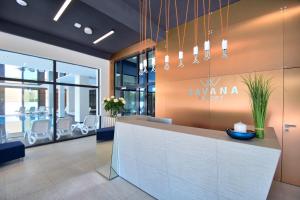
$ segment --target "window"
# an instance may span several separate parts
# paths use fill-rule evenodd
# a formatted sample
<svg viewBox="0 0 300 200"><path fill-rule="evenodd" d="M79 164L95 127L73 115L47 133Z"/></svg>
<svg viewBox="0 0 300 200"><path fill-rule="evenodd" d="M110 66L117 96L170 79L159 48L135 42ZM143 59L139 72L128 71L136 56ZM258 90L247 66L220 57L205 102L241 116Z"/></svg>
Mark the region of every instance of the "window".
<svg viewBox="0 0 300 200"><path fill-rule="evenodd" d="M63 83L81 85L85 85L98 86L98 70L67 63L60 62L56 62L56 67L57 77L56 82L59 83Z"/></svg>
<svg viewBox="0 0 300 200"><path fill-rule="evenodd" d="M147 60L148 64L148 72L141 75L139 75L139 62L141 62L141 56L137 55L123 60L117 61L115 64L115 97L124 97L127 103L124 108L123 115L133 115L137 114L144 115L150 115L155 116L155 72L153 68L154 51L148 51L146 55Z"/></svg>
<svg viewBox="0 0 300 200"><path fill-rule="evenodd" d="M54 142L61 140L95 134L95 130L98 125L98 70L96 69L31 56L10 52L0 50L0 142L21 141L27 146L32 146Z"/></svg>

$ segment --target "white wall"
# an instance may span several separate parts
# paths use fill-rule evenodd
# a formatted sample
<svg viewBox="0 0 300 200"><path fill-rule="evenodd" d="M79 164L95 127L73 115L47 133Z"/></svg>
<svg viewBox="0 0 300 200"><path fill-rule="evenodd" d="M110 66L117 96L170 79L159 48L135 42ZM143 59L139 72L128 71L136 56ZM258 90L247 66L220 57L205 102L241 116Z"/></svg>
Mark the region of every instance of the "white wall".
<svg viewBox="0 0 300 200"><path fill-rule="evenodd" d="M85 54L71 50L41 42L21 37L6 33L0 31L0 49L21 53L38 56L41 57L81 65L87 66L100 69L100 81L99 85L100 99L99 98L100 104L100 114L106 113L102 107L102 99L109 95L109 60L107 60Z"/></svg>

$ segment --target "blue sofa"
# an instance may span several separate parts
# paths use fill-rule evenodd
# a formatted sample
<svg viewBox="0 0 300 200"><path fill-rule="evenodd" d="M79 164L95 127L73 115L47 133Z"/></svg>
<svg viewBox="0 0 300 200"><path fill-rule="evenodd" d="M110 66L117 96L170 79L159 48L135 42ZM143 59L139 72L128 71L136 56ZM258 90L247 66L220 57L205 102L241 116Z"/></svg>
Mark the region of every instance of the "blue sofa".
<svg viewBox="0 0 300 200"><path fill-rule="evenodd" d="M106 128L102 128L97 130L97 141L106 141L113 140L114 136L114 127L108 127Z"/></svg>
<svg viewBox="0 0 300 200"><path fill-rule="evenodd" d="M16 142L10 142L2 144L0 144L0 164L17 159L25 157L25 146L22 142L18 141L14 141Z"/></svg>

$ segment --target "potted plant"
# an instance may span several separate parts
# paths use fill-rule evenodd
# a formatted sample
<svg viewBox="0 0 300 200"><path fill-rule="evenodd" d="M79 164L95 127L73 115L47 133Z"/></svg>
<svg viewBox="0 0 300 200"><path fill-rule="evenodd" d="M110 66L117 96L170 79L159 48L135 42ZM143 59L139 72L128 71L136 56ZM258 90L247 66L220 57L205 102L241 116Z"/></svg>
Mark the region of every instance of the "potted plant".
<svg viewBox="0 0 300 200"><path fill-rule="evenodd" d="M120 98L116 98L113 96L105 98L103 102L105 111L110 112L111 116L113 117L117 117L117 114L121 112L121 111L124 107L126 103L125 99L121 97Z"/></svg>
<svg viewBox="0 0 300 200"><path fill-rule="evenodd" d="M246 77L243 77L243 81L246 85L249 90L249 94L251 99L251 103L252 115L255 127L256 137L262 139L264 138L264 133L265 123L269 98L271 94L271 79L267 79L262 75L256 75L252 76L250 75Z"/></svg>

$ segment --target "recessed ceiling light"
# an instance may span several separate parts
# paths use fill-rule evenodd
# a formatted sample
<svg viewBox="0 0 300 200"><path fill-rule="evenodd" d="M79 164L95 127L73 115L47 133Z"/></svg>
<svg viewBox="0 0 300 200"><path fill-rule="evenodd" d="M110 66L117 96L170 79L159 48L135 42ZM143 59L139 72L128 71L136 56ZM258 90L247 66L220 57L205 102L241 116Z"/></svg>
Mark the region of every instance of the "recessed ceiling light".
<svg viewBox="0 0 300 200"><path fill-rule="evenodd" d="M75 24L74 22L74 27L79 28L77 29L81 28L81 24L76 22Z"/></svg>
<svg viewBox="0 0 300 200"><path fill-rule="evenodd" d="M58 20L69 5L70 4L72 0L65 0L64 4L62 6L57 13L53 19L54 21L58 21Z"/></svg>
<svg viewBox="0 0 300 200"><path fill-rule="evenodd" d="M24 7L28 5L28 3L24 0L16 0L16 1L19 5L24 6Z"/></svg>
<svg viewBox="0 0 300 200"><path fill-rule="evenodd" d="M85 27L84 29L84 33L90 35L94 32L93 31L92 28L88 27Z"/></svg>
<svg viewBox="0 0 300 200"><path fill-rule="evenodd" d="M102 36L98 39L93 42L95 44L96 44L108 37L113 34L114 34L114 30L112 30L110 31L104 35Z"/></svg>

